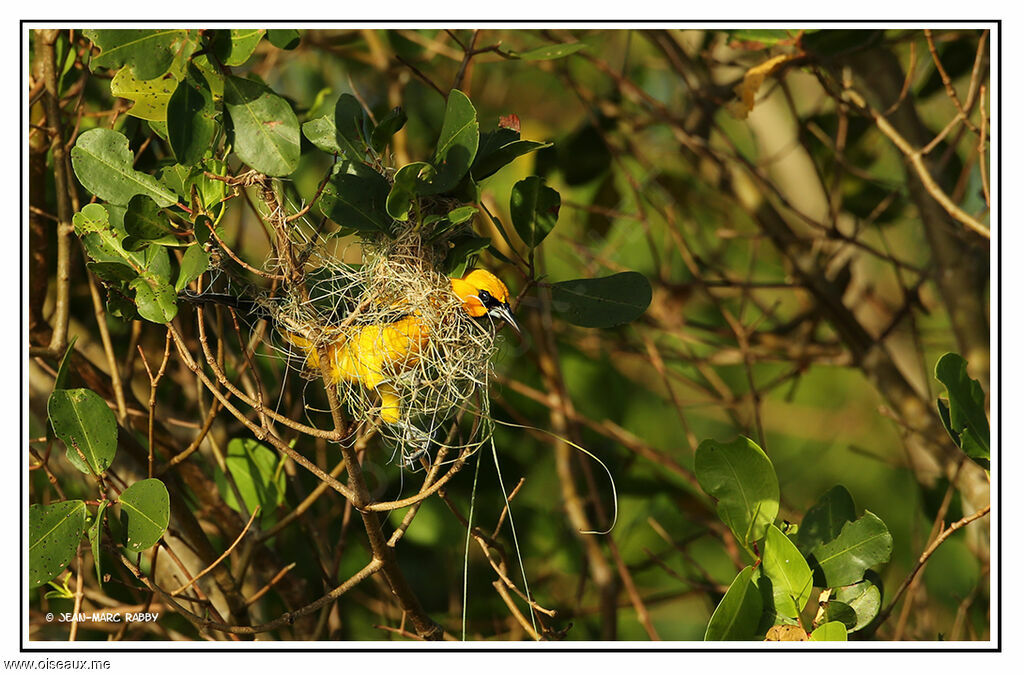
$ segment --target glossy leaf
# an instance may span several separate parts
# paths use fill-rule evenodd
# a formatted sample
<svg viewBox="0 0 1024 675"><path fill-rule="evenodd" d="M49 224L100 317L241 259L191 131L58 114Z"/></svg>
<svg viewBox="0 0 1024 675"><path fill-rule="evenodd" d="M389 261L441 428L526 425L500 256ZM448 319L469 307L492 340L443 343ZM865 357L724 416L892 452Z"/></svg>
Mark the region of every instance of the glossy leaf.
<svg viewBox="0 0 1024 675"><path fill-rule="evenodd" d="M47 412L55 434L64 442L68 459L74 467L83 473L101 473L109 467L116 453L117 441L117 423L113 411L99 395L88 389L59 389L50 394L47 406Z"/></svg>
<svg viewBox="0 0 1024 675"><path fill-rule="evenodd" d="M336 139L339 146L349 160L355 162L363 162L366 158L367 141L364 136L363 125L366 114L362 106L356 98L350 94L342 94L335 105L334 114L334 123L336 131Z"/></svg>
<svg viewBox="0 0 1024 675"><path fill-rule="evenodd" d="M202 245L197 243L189 247L185 252L182 259L178 276L174 289L177 294L186 288L188 283L196 279L204 272L208 269L210 261L209 255L204 249Z"/></svg>
<svg viewBox="0 0 1024 675"><path fill-rule="evenodd" d="M847 633L846 626L842 623L838 621L833 621L821 625L812 632L808 639L811 641L847 641Z"/></svg>
<svg viewBox="0 0 1024 675"><path fill-rule="evenodd" d="M139 30L134 29L83 30L83 34L101 49L100 53L91 59L90 67L119 68L126 65L131 67L136 78L143 80L152 80L163 75L171 69L177 53L188 44L188 30L178 29Z"/></svg>
<svg viewBox="0 0 1024 675"><path fill-rule="evenodd" d="M335 174L325 187L318 202L320 211L347 231L366 232L388 232L390 228L390 220L387 210L387 201L391 187L383 176L364 164L342 161L337 165Z"/></svg>
<svg viewBox="0 0 1024 675"><path fill-rule="evenodd" d="M101 547L102 527L105 511L110 502L103 498L97 508L97 512L92 524L88 529L88 534L98 583L102 586L103 580L103 575L101 569Z"/></svg>
<svg viewBox="0 0 1024 675"><path fill-rule="evenodd" d="M338 141L337 129L332 118L326 115L308 121L302 124L301 129L303 135L317 148L329 154L342 155L344 151Z"/></svg>
<svg viewBox="0 0 1024 675"><path fill-rule="evenodd" d="M743 546L749 549L750 544L764 537L768 527L778 514L779 502L779 487L774 468L770 460L757 444L745 437L740 437L730 443L722 443L708 438L698 446L695 456L694 468L700 487L708 494L717 500L717 512Z"/></svg>
<svg viewBox="0 0 1024 675"><path fill-rule="evenodd" d="M294 49L300 44L300 34L298 30L292 29L269 29L267 32L267 38L270 43L279 49L290 50Z"/></svg>
<svg viewBox="0 0 1024 675"><path fill-rule="evenodd" d="M830 542L817 545L812 551L810 562L815 574L815 585L822 587L835 588L856 583L862 580L866 571L872 566L888 561L892 552L892 537L884 523L877 516L866 510L864 515L855 521L844 525L839 536Z"/></svg>
<svg viewBox="0 0 1024 675"><path fill-rule="evenodd" d="M168 218L150 198L144 195L136 195L131 199L125 212L123 221L126 232L136 243L127 239L122 241L122 245L128 250L139 250L151 242L166 246L188 246L188 241L175 235Z"/></svg>
<svg viewBox="0 0 1024 675"><path fill-rule="evenodd" d="M235 152L242 161L254 169L270 176L284 176L293 172L298 165L300 155L299 124L296 116L288 102L261 83L229 75L225 80L225 106L234 126Z"/></svg>
<svg viewBox="0 0 1024 675"><path fill-rule="evenodd" d="M791 41L796 32L779 29L743 29L727 31L728 40L731 45L739 42L744 49L761 49L785 41Z"/></svg>
<svg viewBox="0 0 1024 675"><path fill-rule="evenodd" d="M856 621L850 631L857 631L868 625L878 614L881 608L881 589L872 579L875 575L869 571L864 580L858 583L836 589L835 599L852 608L856 615Z"/></svg>
<svg viewBox="0 0 1024 675"><path fill-rule="evenodd" d="M87 513L84 501L72 500L45 505L33 503L29 508L29 588L36 588L48 582L65 569L76 551L84 531Z"/></svg>
<svg viewBox="0 0 1024 675"><path fill-rule="evenodd" d="M90 267L96 274L109 281L127 281L135 278L146 266L144 254L125 250L122 244L127 235L123 227L123 219L124 207L95 204L85 205L81 211L73 216L73 224L76 232L81 238L84 249L93 262L89 263Z"/></svg>
<svg viewBox="0 0 1024 675"><path fill-rule="evenodd" d="M386 211L394 220L405 221L409 219L413 201L423 183L425 177L433 175L434 171L432 166L424 162L414 162L401 167L395 174L393 184L386 199Z"/></svg>
<svg viewBox="0 0 1024 675"><path fill-rule="evenodd" d="M953 441L966 455L987 470L990 465L990 429L985 410L985 394L979 382L967 374L967 363L959 354L947 353L936 363L935 376L947 389L948 405L939 398L938 407L942 422Z"/></svg>
<svg viewBox="0 0 1024 675"><path fill-rule="evenodd" d="M173 286L163 280L140 277L130 283L129 287L135 291L135 299L138 312L141 317L154 323L163 324L170 322L176 316L178 309L176 303L177 296Z"/></svg>
<svg viewBox="0 0 1024 675"><path fill-rule="evenodd" d="M739 572L715 610L708 624L704 638L705 641L747 640L755 639L757 633L762 611L762 598L752 579L754 571L749 565Z"/></svg>
<svg viewBox="0 0 1024 675"><path fill-rule="evenodd" d="M169 282L171 273L170 256L166 248L159 246L150 246L143 251L143 258L144 262L143 269L141 276L151 281Z"/></svg>
<svg viewBox="0 0 1024 675"><path fill-rule="evenodd" d="M447 214L447 218L450 223L454 225L457 225L470 220L478 213L478 209L473 206L463 206L452 210Z"/></svg>
<svg viewBox="0 0 1024 675"><path fill-rule="evenodd" d="M443 193L455 188L469 171L477 151L480 138L476 111L466 94L456 89L449 92L441 131L432 163L437 173L426 180L418 188L419 194L428 195Z"/></svg>
<svg viewBox="0 0 1024 675"><path fill-rule="evenodd" d="M212 48L214 54L220 62L227 66L240 66L248 60L264 35L264 29L256 29L247 28L243 29L217 30L213 41Z"/></svg>
<svg viewBox="0 0 1024 675"><path fill-rule="evenodd" d="M847 630L852 630L857 624L858 620L856 611L849 605L838 600L829 600L825 607L823 618L825 622L836 621L843 624Z"/></svg>
<svg viewBox="0 0 1024 675"><path fill-rule="evenodd" d="M168 104L178 84L177 80L169 76L160 77L150 80L141 80L135 77L130 68L124 67L116 73L110 83L111 93L116 96L133 101L134 105L126 113L142 119L154 121L164 121L168 119Z"/></svg>
<svg viewBox="0 0 1024 675"><path fill-rule="evenodd" d="M407 120L407 115L401 107L396 107L390 111L387 115L382 118L372 132L371 137L371 144L374 150L379 153L383 152L389 141L397 132L403 128Z"/></svg>
<svg viewBox="0 0 1024 675"><path fill-rule="evenodd" d="M807 511L796 536L796 544L805 555L819 544L830 542L838 536L845 524L856 519L854 500L844 486L836 485L822 495L814 505Z"/></svg>
<svg viewBox="0 0 1024 675"><path fill-rule="evenodd" d="M472 168L472 174L475 180L482 180L490 176L519 157L541 149L552 147L552 144L526 140L513 140L495 148L488 148L485 153L484 141L485 133L481 138L481 147L476 160Z"/></svg>
<svg viewBox="0 0 1024 675"><path fill-rule="evenodd" d="M129 148L128 139L120 133L109 129L93 128L81 134L71 152L72 164L77 178L87 190L98 197L114 204L126 205L133 196L140 194L146 195L163 208L177 202L175 194L149 175L133 169L134 158Z"/></svg>
<svg viewBox="0 0 1024 675"><path fill-rule="evenodd" d="M129 551L140 553L152 547L163 536L169 522L170 512L169 493L160 479L150 478L135 482L120 494L118 499L121 509L121 523L125 535L124 545Z"/></svg>
<svg viewBox="0 0 1024 675"><path fill-rule="evenodd" d="M448 275L452 277L461 277L465 272L474 256L490 247L491 241L489 237L482 237L471 234L454 240L453 245L446 257L444 267Z"/></svg>
<svg viewBox="0 0 1024 675"><path fill-rule="evenodd" d="M213 96L206 79L193 67L186 78L180 83L170 98L167 109L168 139L172 150L180 163L190 165L198 163L202 158L205 152L209 150L218 126Z"/></svg>
<svg viewBox="0 0 1024 675"><path fill-rule="evenodd" d="M67 380L69 376L71 356L78 338L75 334L68 342L67 346L59 364L52 391L60 389L66 389Z"/></svg>
<svg viewBox="0 0 1024 675"><path fill-rule="evenodd" d="M608 328L627 323L640 317L647 309L651 301L652 291L649 281L641 274L630 271L592 279L578 279L551 284L552 309L571 323L582 327Z"/></svg>
<svg viewBox="0 0 1024 675"><path fill-rule="evenodd" d="M806 561L797 548L775 525L769 524L766 531L762 561L763 574L771 579L775 610L779 613L790 618L796 618L806 605L810 597L812 588L812 573Z"/></svg>
<svg viewBox="0 0 1024 675"><path fill-rule="evenodd" d="M587 46L581 42L568 43L542 46L519 53L513 53L520 59L529 61L558 59L576 53Z"/></svg>
<svg viewBox="0 0 1024 675"><path fill-rule="evenodd" d="M561 203L560 195L557 191L545 185L541 177L531 176L516 183L512 189L510 201L510 212L513 224L520 237L528 247L535 248L543 241L556 224Z"/></svg>

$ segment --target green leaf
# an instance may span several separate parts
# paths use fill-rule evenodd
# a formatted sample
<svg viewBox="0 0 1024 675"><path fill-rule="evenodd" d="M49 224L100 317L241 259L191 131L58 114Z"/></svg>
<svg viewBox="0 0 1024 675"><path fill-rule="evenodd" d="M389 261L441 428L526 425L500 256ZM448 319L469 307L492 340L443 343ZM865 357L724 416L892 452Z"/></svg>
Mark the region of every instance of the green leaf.
<svg viewBox="0 0 1024 675"><path fill-rule="evenodd" d="M195 67L189 69L189 74L177 87L171 96L167 107L168 139L175 156L181 164L195 165L211 147L218 125L213 95L206 80Z"/></svg>
<svg viewBox="0 0 1024 675"><path fill-rule="evenodd" d="M775 29L743 29L737 30L726 31L729 43L755 43L760 45L759 49L774 45L782 41L791 40L797 31L791 31Z"/></svg>
<svg viewBox="0 0 1024 675"><path fill-rule="evenodd" d="M519 53L512 52L513 55L523 60L529 61L558 59L575 53L586 47L585 43L579 42L568 43L542 46Z"/></svg>
<svg viewBox="0 0 1024 675"><path fill-rule="evenodd" d="M227 66L240 66L248 60L264 35L264 29L245 29L217 30L212 43L212 49L214 54L220 62Z"/></svg>
<svg viewBox="0 0 1024 675"><path fill-rule="evenodd" d="M881 606L881 590L870 578L875 575L869 571L867 578L855 584L838 588L835 595L836 600L842 602L856 613L856 620L854 624L849 630L853 632L861 629L868 625L879 613Z"/></svg>
<svg viewBox="0 0 1024 675"><path fill-rule="evenodd" d="M936 363L935 376L945 386L949 402L947 407L940 399L938 405L940 416L946 429L956 445L960 448L974 461L987 470L990 466L990 429L985 410L985 395L979 382L967 375L967 363L959 354L947 353Z"/></svg>
<svg viewBox="0 0 1024 675"><path fill-rule="evenodd" d="M730 443L722 443L708 438L698 446L695 456L694 468L700 487L708 494L717 500L717 511L722 520L727 524L742 546L749 550L749 544L763 538L769 525L777 516L779 505L779 486L773 466L770 460L757 444L745 437L740 437Z"/></svg>
<svg viewBox="0 0 1024 675"><path fill-rule="evenodd" d="M559 193L544 184L544 179L536 176L531 176L516 183L512 188L510 202L510 212L513 224L521 239L529 248L536 248L550 232L556 224L561 203Z"/></svg>
<svg viewBox="0 0 1024 675"><path fill-rule="evenodd" d="M80 500L71 500L46 505L32 504L29 509L29 589L36 588L48 582L65 569L76 551L85 528L86 516L86 505Z"/></svg>
<svg viewBox="0 0 1024 675"><path fill-rule="evenodd" d="M169 253L166 248L159 246L150 246L143 251L144 263L142 277L152 282L161 282L168 283L170 279L171 270Z"/></svg>
<svg viewBox="0 0 1024 675"><path fill-rule="evenodd" d="M142 269L145 263L143 254L126 252L121 243L127 235L123 227L123 219L124 207L94 203L84 206L79 213L74 214L72 221L76 232L81 238L87 254L91 259L99 263L115 263L127 266L135 273Z"/></svg>
<svg viewBox="0 0 1024 675"><path fill-rule="evenodd" d="M292 29L267 29L267 39L276 47L280 49L289 50L295 49L300 44L300 34L298 30Z"/></svg>
<svg viewBox="0 0 1024 675"><path fill-rule="evenodd" d="M753 581L757 587L762 599L762 612L757 631L759 635L764 635L772 626L789 625L796 626L800 624L799 619L788 615L794 613L792 609L796 603L792 600L786 602L784 597L780 607L776 607L776 590L772 580L765 573L763 566L759 565L755 570Z"/></svg>
<svg viewBox="0 0 1024 675"><path fill-rule="evenodd" d="M335 169L335 174L325 187L318 201L318 207L321 213L340 225L348 231L389 233L391 224L386 207L391 187L383 176L364 164L345 161L340 161Z"/></svg>
<svg viewBox="0 0 1024 675"><path fill-rule="evenodd" d="M283 503L285 494L285 476L280 467L279 455L253 439L234 438L229 442L226 460L226 464L250 515L258 505L261 509L261 520L271 517L278 506ZM242 512L234 493L226 481L219 474L217 477L218 487L227 504L237 511Z"/></svg>
<svg viewBox="0 0 1024 675"><path fill-rule="evenodd" d="M853 584L862 580L867 569L875 565L888 561L892 552L892 537L883 521L869 511L865 511L864 515L855 521L844 525L839 536L830 542L818 545L813 549L809 561L815 573L815 585L825 588L833 588Z"/></svg>
<svg viewBox="0 0 1024 675"><path fill-rule="evenodd" d="M473 206L463 206L451 210L447 215L448 221L453 225L457 225L470 220L478 213L478 209Z"/></svg>
<svg viewBox="0 0 1024 675"><path fill-rule="evenodd" d="M104 498L98 506L96 514L92 524L88 530L88 534L98 583L102 586L103 578L101 570L101 550L100 546L102 531L102 524L106 508L110 503Z"/></svg>
<svg viewBox="0 0 1024 675"><path fill-rule="evenodd" d="M413 162L402 167L395 173L392 186L386 199L386 211L394 220L405 221L409 219L413 201L416 195L420 194L419 189L423 182L425 177L433 175L434 171L432 166L424 162Z"/></svg>
<svg viewBox="0 0 1024 675"><path fill-rule="evenodd" d="M524 140L518 140L518 133L508 129L500 129L494 132L488 132L481 135L481 144L472 168L473 178L478 181L482 180L492 175L518 157L545 148L552 147L553 144ZM517 137L497 147L493 145L511 134Z"/></svg>
<svg viewBox="0 0 1024 675"><path fill-rule="evenodd" d="M159 172L160 181L173 190L185 201L191 201L193 185L197 190L197 196L199 203L205 210L210 211L216 216L218 207L223 208L222 203L228 193L227 185L222 181L210 178L205 175L204 170L217 175L225 175L226 169L226 162L204 158L199 165L191 166L176 164L163 167Z"/></svg>
<svg viewBox="0 0 1024 675"><path fill-rule="evenodd" d="M146 320L159 324L165 324L171 321L176 316L178 309L176 303L177 296L173 286L164 280L140 277L130 283L129 287L135 291L135 301L139 315Z"/></svg>
<svg viewBox="0 0 1024 675"><path fill-rule="evenodd" d="M122 244L127 250L139 250L151 242L157 244L165 246L187 246L189 242L175 235L167 217L152 199L144 195L136 195L129 202L123 221L126 232L137 241L137 244L123 239Z"/></svg>
<svg viewBox="0 0 1024 675"><path fill-rule="evenodd" d="M74 335L69 341L60 362L54 382L53 390L66 389L66 385L69 374L71 355L78 336Z"/></svg>
<svg viewBox="0 0 1024 675"><path fill-rule="evenodd" d="M419 187L419 195L429 195L443 193L455 188L469 171L478 149L480 137L476 111L469 98L461 91L454 89L449 92L440 135L432 163L436 170L436 174Z"/></svg>
<svg viewBox="0 0 1024 675"><path fill-rule="evenodd" d="M135 482L122 492L118 500L121 506L121 522L125 535L124 545L129 551L140 553L155 545L163 535L169 522L170 511L169 494L165 486L159 479L151 478Z"/></svg>
<svg viewBox="0 0 1024 675"><path fill-rule="evenodd" d="M299 128L297 117L288 102L261 83L229 75L225 80L225 94L224 103L233 123L235 140L234 151L242 161L254 169L270 176L284 176L293 172L298 165L300 155Z"/></svg>
<svg viewBox="0 0 1024 675"><path fill-rule="evenodd" d="M208 269L210 260L209 254L204 249L202 245L197 243L189 247L185 252L182 259L178 276L174 289L176 293L180 292L192 281L196 279L204 272Z"/></svg>
<svg viewBox="0 0 1024 675"><path fill-rule="evenodd" d="M145 30L119 29L95 30L83 30L83 34L100 48L101 52L91 60L90 67L119 68L126 65L131 67L136 77L141 80L150 80L160 77L170 69L179 51L194 49L195 45L188 38L189 31L184 29Z"/></svg>
<svg viewBox="0 0 1024 675"><path fill-rule="evenodd" d="M67 457L73 466L83 473L101 473L109 467L116 452L117 440L117 424L113 411L99 395L88 389L59 389L50 394L47 406L48 415L55 433L65 444Z"/></svg>
<svg viewBox="0 0 1024 675"><path fill-rule="evenodd" d="M641 274L630 271L593 279L578 279L551 284L553 309L571 323L582 327L608 328L630 322L642 315L650 304L652 293L650 282Z"/></svg>
<svg viewBox="0 0 1024 675"><path fill-rule="evenodd" d="M858 621L857 613L851 606L838 600L829 600L826 604L823 616L824 622L837 622L842 623L847 630L853 630Z"/></svg>
<svg viewBox="0 0 1024 675"><path fill-rule="evenodd" d="M344 151L338 143L337 132L333 119L327 116L323 116L303 123L301 129L304 136L317 148L329 154L343 155Z"/></svg>
<svg viewBox="0 0 1024 675"><path fill-rule="evenodd" d="M704 638L705 641L744 640L755 640L763 608L761 595L752 579L754 571L752 567L748 566L739 572L715 610L708 624Z"/></svg>
<svg viewBox="0 0 1024 675"><path fill-rule="evenodd" d="M854 501L849 492L841 485L836 485L823 494L807 512L797 533L796 542L802 553L807 554L817 545L831 541L839 535L845 523L854 521L856 517Z"/></svg>
<svg viewBox="0 0 1024 675"><path fill-rule="evenodd" d="M43 595L47 599L55 599L74 600L74 594L68 585L72 575L68 573L61 579L59 584L52 580L48 584L53 590L48 591Z"/></svg>
<svg viewBox="0 0 1024 675"><path fill-rule="evenodd" d="M837 620L824 624L815 629L810 635L808 639L811 641L847 641L847 633L846 626Z"/></svg>
<svg viewBox="0 0 1024 675"><path fill-rule="evenodd" d="M133 101L134 105L126 112L131 115L143 119L153 121L164 121L168 119L168 104L175 89L178 85L177 80L168 75L150 80L141 80L136 78L128 67L124 67L115 74L110 84L111 92L115 96Z"/></svg>
<svg viewBox="0 0 1024 675"><path fill-rule="evenodd" d="M397 132L403 128L407 120L407 115L401 107L396 107L383 117L371 133L371 144L374 150L379 153L383 152L389 141Z"/></svg>
<svg viewBox="0 0 1024 675"><path fill-rule="evenodd" d="M810 32L802 39L801 44L805 51L811 54L816 58L827 60L877 45L885 38L885 32L881 30L860 29L833 29Z"/></svg>
<svg viewBox="0 0 1024 675"><path fill-rule="evenodd" d="M491 243L490 238L473 235L469 235L453 241L453 245L446 255L444 267L448 276L453 277L459 277L463 276L473 257L490 247Z"/></svg>
<svg viewBox="0 0 1024 675"><path fill-rule="evenodd" d="M118 132L102 128L93 128L81 134L71 152L72 164L77 178L88 191L100 198L114 204L125 205L134 195L143 194L149 196L161 207L169 206L177 201L176 196L153 177L133 169L133 157L126 137Z"/></svg>
<svg viewBox="0 0 1024 675"><path fill-rule="evenodd" d="M193 58L191 62L202 74L214 96L215 100L219 100L223 98L224 90L224 75L216 66L211 63L206 54L202 54Z"/></svg>
<svg viewBox="0 0 1024 675"><path fill-rule="evenodd" d="M775 608L778 613L791 618L796 618L806 605L810 597L812 588L812 573L807 563L795 545L774 524L769 524L766 531L762 561L763 574L771 580Z"/></svg>
<svg viewBox="0 0 1024 675"><path fill-rule="evenodd" d="M335 141L337 146L349 161L361 163L366 160L366 149L368 145L363 133L363 124L366 114L362 106L356 98L350 94L341 94L335 106L333 124L335 128Z"/></svg>

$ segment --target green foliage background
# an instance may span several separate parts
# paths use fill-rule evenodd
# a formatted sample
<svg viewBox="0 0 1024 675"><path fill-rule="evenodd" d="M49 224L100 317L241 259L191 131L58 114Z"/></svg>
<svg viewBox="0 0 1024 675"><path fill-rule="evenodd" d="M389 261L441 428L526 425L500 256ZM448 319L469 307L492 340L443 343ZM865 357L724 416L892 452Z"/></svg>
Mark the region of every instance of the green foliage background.
<svg viewBox="0 0 1024 675"><path fill-rule="evenodd" d="M520 556L536 602L557 612L548 636L570 640L701 640L729 584L755 557L739 549L694 475L694 453L703 439L755 438L771 460L780 487L779 521L798 523L823 493L842 484L857 506L883 520L892 536L891 561L877 568L885 607L943 521L951 523L987 505L987 477L946 434L934 400L947 392L933 374L940 355L964 354L971 375L988 391L988 243L937 206L898 147L871 116L879 111L918 149L952 125L926 155L928 171L961 209L987 225L987 46L977 30L917 31L496 30L486 29L242 31L170 35L133 75L143 81L178 67L184 78L203 77L199 64L181 68L182 39L208 47L233 75L210 99L128 79L119 56L102 50L106 31L63 33L56 45L59 93L68 148L95 129L113 129L129 139L125 166L152 176L169 156L198 158L216 139L202 143L203 122L232 110L232 87L265 87L281 96L300 124L331 114L340 94L356 95L380 122L398 105L408 120L387 148L396 166L433 157L453 81L470 96L482 131L494 130L503 116L518 115L523 138L552 144L509 164L483 182L480 202L507 226L517 222L514 186L534 174L561 195L557 221L534 224L536 255L517 223L512 243L549 283L639 271L654 289L648 312L628 325L587 329L550 311L567 287L533 287L516 310L524 338L506 335L496 363L491 407L496 418L543 431L498 425L494 440L506 488L525 480L512 503ZM46 354L55 302L57 189L44 132L31 139L30 324L30 504L60 501L54 481L68 500L94 498L48 432L46 404L62 354ZM316 599L368 563L368 551L340 496L329 491L300 519L248 555L246 597L291 563L284 580L249 608L255 625ZM892 617L850 639L989 639L988 518L944 540ZM437 497L425 500L398 551L398 563L425 610L452 635L459 636L466 529ZM402 618L378 576L310 618L271 632L272 639L397 640ZM224 465L208 443L165 478L182 489L216 552L226 550L245 524L238 498L222 484ZM255 490L272 490L275 509L259 519L265 529L307 497L319 481L287 461L275 475L275 455L223 411L210 434L232 460L263 467L241 496L248 505ZM136 344L158 365L165 343L163 328L147 321L121 321L112 302L102 314L133 412L119 430L146 446L149 384ZM71 384L99 390L108 368L78 239L72 247L69 334L75 337ZM172 351L165 381L156 390L162 462L185 447L201 422L194 380ZM521 639L526 634L492 584L495 573L474 547L466 587L468 634L471 639ZM258 266L271 251L243 197L226 202L218 225L239 256ZM333 159L313 145L304 125L297 165L281 189L298 204L312 199ZM746 71L778 53L795 56L765 81L747 120L727 110ZM473 520L489 532L505 507L489 452L483 452ZM372 447L366 458L375 489L388 500L420 479L388 461L388 448ZM493 246L479 260L518 292L524 281L507 261L513 253L491 224L477 215L476 232ZM45 611L69 611L72 600L33 592L30 609L31 639L66 639L66 628L39 620ZM195 627L166 609L158 626L131 627L124 639L197 639ZM115 581L102 584L104 596L124 605L146 603L150 594L110 559ZM580 535L581 521L600 531L610 524L612 492L601 470L561 439L574 441L607 463L616 481L619 519L610 535ZM298 400L306 383L270 359L256 359L260 376ZM335 449L307 437L295 448L326 471L338 462ZM469 509L473 471L465 468L444 492L464 512ZM268 148L238 144L223 169L265 161ZM99 590L85 546L70 568ZM88 215L90 194L109 188L85 185L75 225ZM43 95L33 93L30 124L45 122ZM507 527L498 536L513 562L508 577L520 579ZM156 300L146 319L160 323L173 314ZM107 639L104 627L86 626L78 639ZM191 136L175 128L185 111L194 115Z"/></svg>

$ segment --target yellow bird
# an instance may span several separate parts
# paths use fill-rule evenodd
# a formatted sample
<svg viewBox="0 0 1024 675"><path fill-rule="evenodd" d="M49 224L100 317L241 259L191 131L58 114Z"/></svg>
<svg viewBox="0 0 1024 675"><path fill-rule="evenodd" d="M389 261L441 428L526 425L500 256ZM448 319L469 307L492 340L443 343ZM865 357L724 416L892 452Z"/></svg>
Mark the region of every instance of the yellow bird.
<svg viewBox="0 0 1024 675"><path fill-rule="evenodd" d="M331 341L324 349L328 362L328 372L332 382L352 382L377 392L381 400L380 419L387 424L398 424L401 419L400 398L396 389L390 382L395 375L414 367L429 339L429 329L419 317L413 314L386 324L372 324L339 330L338 339ZM504 283L493 274L483 269L473 269L460 278L450 278L452 292L461 300L463 310L471 317L487 316L505 321L518 333L519 329L509 305L509 292ZM299 335L287 333L286 338L305 353L307 366L313 369L320 369L320 353L315 342Z"/></svg>

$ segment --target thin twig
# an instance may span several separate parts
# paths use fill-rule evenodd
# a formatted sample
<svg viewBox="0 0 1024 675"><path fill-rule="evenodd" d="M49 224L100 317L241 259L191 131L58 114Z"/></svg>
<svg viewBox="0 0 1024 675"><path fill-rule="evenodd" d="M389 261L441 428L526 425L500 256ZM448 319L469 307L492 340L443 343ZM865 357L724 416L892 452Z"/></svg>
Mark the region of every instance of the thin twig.
<svg viewBox="0 0 1024 675"><path fill-rule="evenodd" d="M242 530L230 546L216 559L209 565L178 588L170 593L171 596L177 596L213 569L233 551L241 541L252 525L257 515L260 511L260 505L256 505L248 521Z"/></svg>
<svg viewBox="0 0 1024 675"><path fill-rule="evenodd" d="M935 539L924 551L919 558L914 568L901 584L890 603L879 615L874 624L876 628L886 621L891 614L894 608L917 575L941 544L954 533L968 524L985 516L990 512L991 505L987 505L975 513L965 517L951 525L939 534Z"/></svg>

